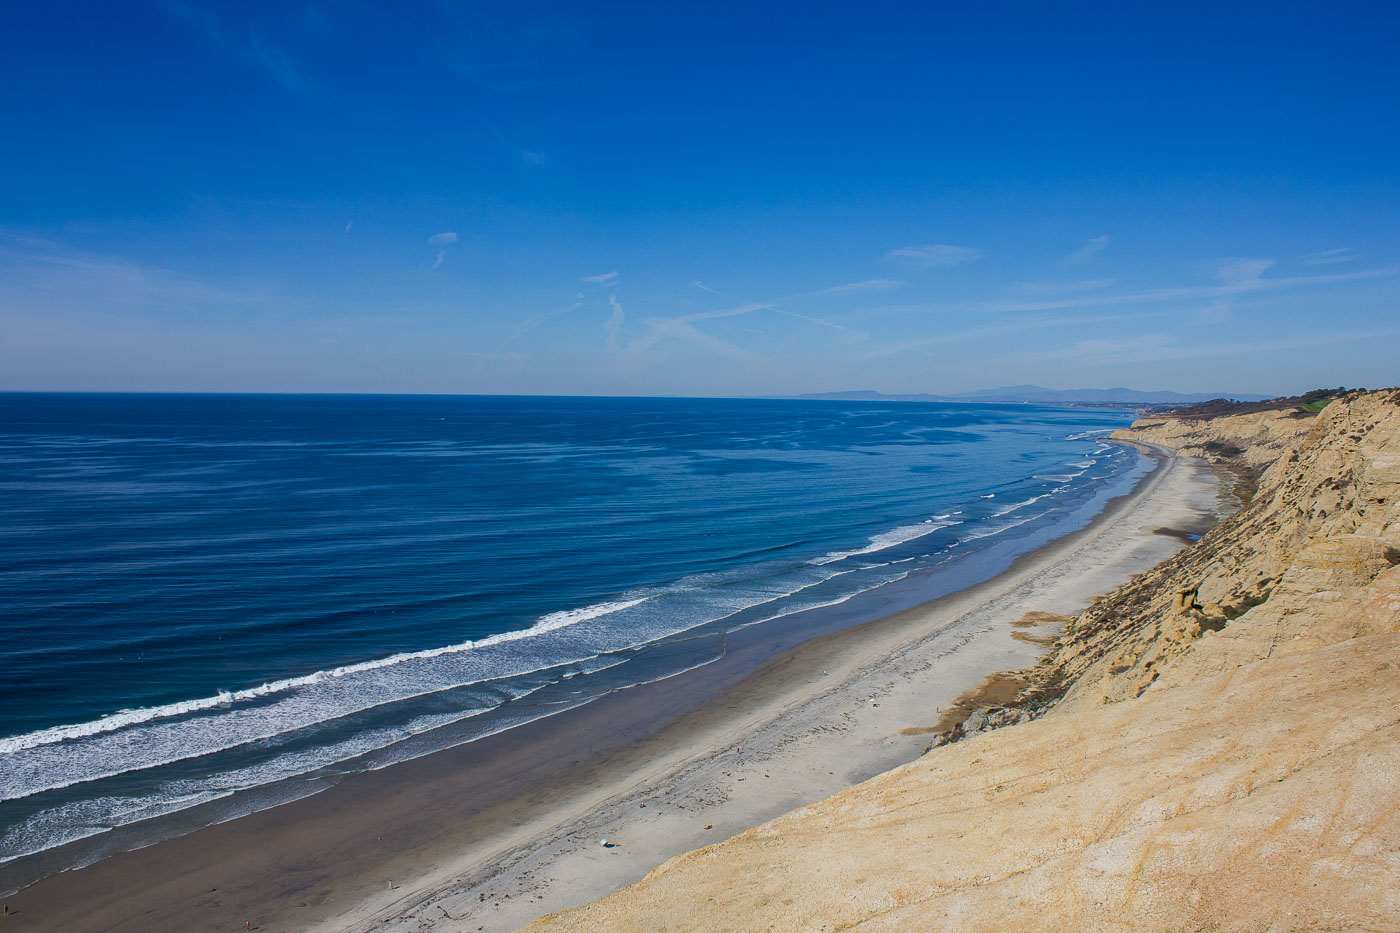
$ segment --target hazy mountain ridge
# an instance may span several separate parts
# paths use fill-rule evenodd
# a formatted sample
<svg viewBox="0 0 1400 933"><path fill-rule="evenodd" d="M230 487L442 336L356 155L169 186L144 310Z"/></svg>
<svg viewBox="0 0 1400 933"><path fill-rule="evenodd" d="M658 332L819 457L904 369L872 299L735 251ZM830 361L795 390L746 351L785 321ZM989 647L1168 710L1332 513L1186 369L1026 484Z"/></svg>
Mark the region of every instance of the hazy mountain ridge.
<svg viewBox="0 0 1400 933"><path fill-rule="evenodd" d="M986 389L951 395L921 394L889 394L868 390L822 393L811 393L795 396L801 399L863 401L1042 403L1093 403L1190 404L1228 397L1241 401L1265 401L1273 396L1257 394L1240 394L1227 396L1223 393L1181 393L1169 391L1146 391L1119 387L1104 389L1054 389L1033 385L1019 385Z"/></svg>

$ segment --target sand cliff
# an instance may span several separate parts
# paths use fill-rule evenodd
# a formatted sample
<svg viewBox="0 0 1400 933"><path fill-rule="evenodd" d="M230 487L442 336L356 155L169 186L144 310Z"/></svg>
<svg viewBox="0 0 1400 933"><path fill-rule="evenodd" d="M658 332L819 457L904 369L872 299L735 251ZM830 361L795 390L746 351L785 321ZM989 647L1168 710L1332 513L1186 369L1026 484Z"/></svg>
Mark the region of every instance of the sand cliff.
<svg viewBox="0 0 1400 933"><path fill-rule="evenodd" d="M1316 417L1275 411L1198 421L1146 418L1121 436L1246 465L1258 479L1252 501L1197 542L1078 614L1034 674L1020 706L1001 718L1026 720L939 747L911 763L722 842L673 858L639 882L580 909L543 917L530 930L780 930L893 929L1372 930L1400 928L1400 568L1400 392L1376 392L1335 402Z"/></svg>

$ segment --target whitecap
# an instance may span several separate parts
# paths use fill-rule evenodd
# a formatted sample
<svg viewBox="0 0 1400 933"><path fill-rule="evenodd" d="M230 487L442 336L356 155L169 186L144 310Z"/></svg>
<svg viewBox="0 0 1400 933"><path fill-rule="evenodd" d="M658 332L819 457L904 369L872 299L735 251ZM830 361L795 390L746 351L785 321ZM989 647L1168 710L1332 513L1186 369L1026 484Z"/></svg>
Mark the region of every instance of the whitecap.
<svg viewBox="0 0 1400 933"><path fill-rule="evenodd" d="M1050 493L1044 493L996 512L992 513L991 517L1000 517L1009 514L1034 503L1050 495Z"/></svg>
<svg viewBox="0 0 1400 933"><path fill-rule="evenodd" d="M870 538L867 546L856 549L831 552L820 558L808 562L815 567L854 557L872 553L920 538L945 528L960 524L962 522L949 520L940 522L931 520L917 525L899 527Z"/></svg>
<svg viewBox="0 0 1400 933"><path fill-rule="evenodd" d="M547 614L527 629L507 632L436 648L403 653L265 683L259 686L233 691L219 689L214 696L170 703L157 706L123 710L86 722L52 727L0 740L0 754L11 754L35 747L98 735L157 720L192 714L221 707L229 707L239 702L264 698L298 688L322 683L352 675L399 665L409 661L434 658L534 636L637 606L653 596L642 596Z"/></svg>

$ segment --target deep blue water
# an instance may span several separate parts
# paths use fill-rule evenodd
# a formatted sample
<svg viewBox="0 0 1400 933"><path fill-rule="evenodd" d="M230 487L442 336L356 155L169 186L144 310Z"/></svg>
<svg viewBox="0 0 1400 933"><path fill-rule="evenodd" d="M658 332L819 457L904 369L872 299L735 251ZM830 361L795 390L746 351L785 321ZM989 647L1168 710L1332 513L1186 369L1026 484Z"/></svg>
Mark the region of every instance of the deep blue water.
<svg viewBox="0 0 1400 933"><path fill-rule="evenodd" d="M473 397L0 394L0 861L252 787L385 764L715 658L727 632L943 568L993 546L1011 553L1064 531L1143 472L1136 453L1097 439L1131 420L1128 413L1015 406L799 401Z"/></svg>

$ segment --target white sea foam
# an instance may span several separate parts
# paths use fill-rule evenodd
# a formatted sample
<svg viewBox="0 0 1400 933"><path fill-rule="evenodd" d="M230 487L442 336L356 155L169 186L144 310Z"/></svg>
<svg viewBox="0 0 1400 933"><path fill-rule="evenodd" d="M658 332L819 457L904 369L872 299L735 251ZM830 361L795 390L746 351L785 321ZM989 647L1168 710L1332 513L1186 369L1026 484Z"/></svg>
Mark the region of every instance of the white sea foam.
<svg viewBox="0 0 1400 933"><path fill-rule="evenodd" d="M798 612L802 612L844 604L855 597L891 583L906 579L909 575L909 571L904 571L892 577L882 579L870 586L828 601L802 605L775 615L757 619L744 624L741 628L746 628L772 621ZM914 558L908 558L880 566L890 566L894 564L906 562Z"/></svg>
<svg viewBox="0 0 1400 933"><path fill-rule="evenodd" d="M923 537L941 529L961 524L961 521L929 519L916 525L899 527L870 538L867 546L856 549L830 552L823 557L808 562L814 566L821 566L849 558L876 552Z"/></svg>
<svg viewBox="0 0 1400 933"><path fill-rule="evenodd" d="M0 864L71 841L90 837L117 827L226 797L240 790L309 775L321 769L364 755L370 755L418 735L472 718L485 710L419 716L401 726L369 730L332 745L303 749L247 767L195 779L181 779L160 784L154 791L141 797L105 796L74 801L37 812L21 824L8 828L0 840ZM373 770L431 753L436 747L428 746L408 754L369 763L367 770ZM592 696L579 698L575 703L553 704L545 715L554 715L592 700ZM516 723L507 721L482 730L475 738L483 738L509 728ZM543 684L516 695L516 700L542 689ZM618 660L589 672L594 673L624 663Z"/></svg>
<svg viewBox="0 0 1400 933"><path fill-rule="evenodd" d="M1000 517L1019 510L1051 495L1051 493L1046 493L1032 497L1029 499L993 513L991 517Z"/></svg>
<svg viewBox="0 0 1400 933"><path fill-rule="evenodd" d="M0 740L0 754L10 754L31 748L110 732L160 719L166 719L231 705L237 702L258 699L360 673L392 667L409 661L434 658L534 636L633 607L654 597L644 596L547 614L529 628L492 635L482 639L418 651L404 653L265 683L259 686L235 691L220 690L213 696L150 707L124 710L88 722L52 727Z"/></svg>
<svg viewBox="0 0 1400 933"><path fill-rule="evenodd" d="M222 752L382 706L477 684L491 684L489 691L501 693L500 679L529 675L663 637L729 617L748 608L782 600L815 585L853 571L824 572L794 589L728 588L734 574L702 574L680 581L680 590L699 600L699 614L679 617L666 606L626 627L593 628L583 642L590 654L580 658L578 644L550 639L521 649L510 643L575 626L644 604L663 594L651 594L545 615L531 628L425 651L412 652L234 692L224 691L202 700L132 711L74 727L60 727L7 740L5 768L0 769L0 799L16 799L37 793ZM481 705L460 711L464 718L500 705L483 696ZM182 711L217 711L209 716L180 716ZM261 703L239 702L259 698Z"/></svg>
<svg viewBox="0 0 1400 933"><path fill-rule="evenodd" d="M382 704L410 700L472 684L423 676L411 679L415 687L402 691L389 691L384 684L360 685L358 698L291 693L271 707L230 707L228 713L213 720L156 721L139 730L93 735L71 744L35 746L10 755L0 776L0 800L12 800L120 775L204 757L270 739L300 729L322 725ZM449 715L454 722L480 715L499 704L485 704L463 708ZM518 691L495 689L508 699L516 699L534 692L538 686ZM511 677L539 673L556 664L511 673ZM345 683L324 681L334 688L345 688ZM331 764L337 759L329 758L321 764ZM219 774L208 780L218 783Z"/></svg>
<svg viewBox="0 0 1400 933"><path fill-rule="evenodd" d="M1065 474L1035 474L1033 478L1048 481L1062 483L1066 483L1084 474L1085 470L1081 470L1077 472Z"/></svg>
<svg viewBox="0 0 1400 933"><path fill-rule="evenodd" d="M963 543L996 535L1038 519L1049 513L1040 513L1022 519L988 528L978 532L972 532L960 538L958 543Z"/></svg>

